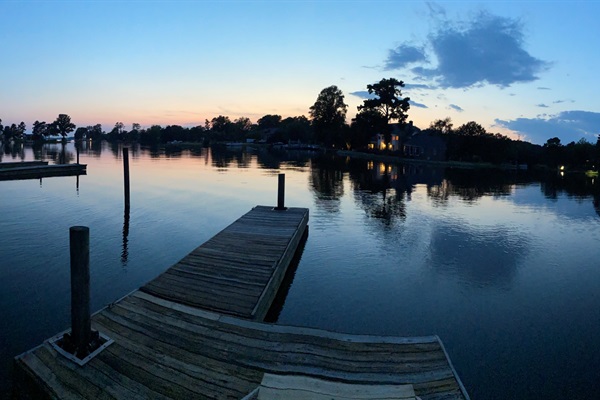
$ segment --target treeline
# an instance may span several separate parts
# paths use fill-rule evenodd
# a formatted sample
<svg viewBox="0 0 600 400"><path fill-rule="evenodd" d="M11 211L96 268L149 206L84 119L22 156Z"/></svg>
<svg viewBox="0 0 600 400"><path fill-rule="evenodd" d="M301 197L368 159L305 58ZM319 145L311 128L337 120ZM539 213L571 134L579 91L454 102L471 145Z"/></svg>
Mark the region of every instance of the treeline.
<svg viewBox="0 0 600 400"><path fill-rule="evenodd" d="M383 79L367 86L367 98L358 107L357 114L350 124L346 123L347 108L342 91L336 86L327 87L320 92L315 102L309 109L309 118L302 116L283 118L279 115L271 114L263 116L254 123L246 116L232 120L227 116L220 115L194 127L185 127L177 125L141 127L140 123L133 123L130 130L121 122L117 122L109 132L104 131L101 124L77 128L67 114L60 114L54 122L37 121L33 123L31 135L25 135L26 127L24 122L3 126L0 119L0 139L5 143L25 140L42 141L50 137L61 136L64 140L72 131L76 140L82 139L135 142L147 145L157 145L175 142L199 142L205 145L217 142L237 142L256 141L265 143L296 142L307 144L317 144L327 148L367 151L381 151L368 149L377 139L385 144L386 152L402 157L411 156L405 152L405 147L414 136L424 133L429 136L441 138L445 146L444 160L452 161L503 163L577 167L596 168L600 162L600 140L594 144L583 140L562 145L559 138L552 138L542 146L519 140L514 140L498 133L489 133L478 123L471 121L455 129L450 118L433 121L428 128L422 131L407 121L410 107L409 97L402 97L403 82L393 78Z"/></svg>
<svg viewBox="0 0 600 400"><path fill-rule="evenodd" d="M551 138L542 146L519 140L514 140L500 134L489 133L480 125L472 121L454 129L450 118L433 121L427 130L444 138L447 145L446 159L450 161L487 162L497 164L511 162L518 164L539 165L546 165L552 167L564 166L572 168L585 169L597 169L600 164L600 136L595 143L591 143L585 139L563 145L558 137Z"/></svg>

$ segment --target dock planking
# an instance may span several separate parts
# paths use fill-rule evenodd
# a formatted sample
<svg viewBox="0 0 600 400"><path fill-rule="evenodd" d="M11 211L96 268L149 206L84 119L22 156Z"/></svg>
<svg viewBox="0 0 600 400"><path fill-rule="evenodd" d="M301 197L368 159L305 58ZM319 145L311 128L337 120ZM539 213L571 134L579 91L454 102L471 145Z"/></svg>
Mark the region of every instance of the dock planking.
<svg viewBox="0 0 600 400"><path fill-rule="evenodd" d="M289 208L284 211L278 211L266 206L257 206L193 251L158 277L141 288L142 291L164 299L192 306L245 318L262 321L270 306L290 262L306 229L308 221L308 210L303 208Z"/></svg>
<svg viewBox="0 0 600 400"><path fill-rule="evenodd" d="M265 374L297 375L354 384L391 385L412 385L416 394L424 400L461 399L469 398L437 336L409 338L348 335L319 330L262 323L280 285L286 270L307 229L308 209L297 208L276 211L269 207L257 206L145 286L95 314L92 318L92 327L115 341L84 366L79 366L58 354L49 341L15 358L15 398L82 399L242 399L257 388Z"/></svg>
<svg viewBox="0 0 600 400"><path fill-rule="evenodd" d="M163 299L141 291L137 291L93 317L93 326L114 339L114 343L84 366L80 367L59 356L51 346L46 343L16 358L18 380L24 384L31 380L43 379L46 398L148 398L177 399L192 398L215 399L241 399L257 387L265 373L306 376L346 383L382 385L410 384L423 400L444 399L469 399L449 361L438 337L402 338L342 334L319 330L266 324L203 310Z"/></svg>

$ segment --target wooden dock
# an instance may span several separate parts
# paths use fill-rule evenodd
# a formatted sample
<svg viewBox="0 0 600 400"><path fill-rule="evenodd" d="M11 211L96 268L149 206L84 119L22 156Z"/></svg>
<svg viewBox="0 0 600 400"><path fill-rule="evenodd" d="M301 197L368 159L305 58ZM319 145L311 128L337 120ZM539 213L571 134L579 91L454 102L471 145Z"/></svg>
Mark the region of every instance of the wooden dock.
<svg viewBox="0 0 600 400"><path fill-rule="evenodd" d="M400 338L342 334L312 329L260 323L271 304L286 270L307 227L308 209L295 208L279 211L259 205L145 286L92 316L92 327L115 341L82 367L57 353L49 341L15 358L15 398L28 399L241 399L256 390L266 374L293 375L344 383L378 385L410 385L422 400L469 398L438 337Z"/></svg>
<svg viewBox="0 0 600 400"><path fill-rule="evenodd" d="M257 206L211 239L193 251L156 279L140 289L145 292L172 301L200 308L233 315L240 317L262 321L269 309L308 223L308 210L303 208L289 208L285 211L274 211L273 207Z"/></svg>
<svg viewBox="0 0 600 400"><path fill-rule="evenodd" d="M12 168L37 166L48 165L48 161L22 161L18 162L1 162L0 165L0 169Z"/></svg>
<svg viewBox="0 0 600 400"><path fill-rule="evenodd" d="M0 168L0 181L13 180L36 179L50 177L63 176L86 175L86 164L57 164L47 165L41 164L43 165L21 166L16 166L5 168ZM12 164L20 164L18 163L9 163Z"/></svg>

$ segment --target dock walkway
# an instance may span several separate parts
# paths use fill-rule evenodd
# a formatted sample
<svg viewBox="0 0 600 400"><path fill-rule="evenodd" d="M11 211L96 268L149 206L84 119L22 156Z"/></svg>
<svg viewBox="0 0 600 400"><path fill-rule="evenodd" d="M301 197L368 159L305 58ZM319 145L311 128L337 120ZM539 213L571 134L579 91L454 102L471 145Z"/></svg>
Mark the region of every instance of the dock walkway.
<svg viewBox="0 0 600 400"><path fill-rule="evenodd" d="M308 218L308 210L303 208L289 208L284 211L274 211L272 207L257 206L205 243L193 251L156 279L140 289L144 292L179 303L250 319L262 321L268 310L278 289L289 264L306 229Z"/></svg>
<svg viewBox="0 0 600 400"><path fill-rule="evenodd" d="M92 327L115 341L82 367L60 355L49 341L15 358L15 398L57 399L242 399L259 386L265 374L296 375L353 384L394 385L412 385L414 392L424 400L469 398L437 336L407 338L348 335L312 329L260 323L272 302L287 267L307 226L308 210L299 208L277 211L259 205L145 286L92 316Z"/></svg>

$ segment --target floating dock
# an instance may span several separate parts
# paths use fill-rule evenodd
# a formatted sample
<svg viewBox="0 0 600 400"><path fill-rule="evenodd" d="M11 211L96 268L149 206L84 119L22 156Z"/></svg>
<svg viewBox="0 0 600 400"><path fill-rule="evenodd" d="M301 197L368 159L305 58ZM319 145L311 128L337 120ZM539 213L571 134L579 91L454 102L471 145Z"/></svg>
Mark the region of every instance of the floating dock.
<svg viewBox="0 0 600 400"><path fill-rule="evenodd" d="M46 165L42 164L40 165L18 166L6 167L0 168L0 181L11 180L39 179L48 177L65 176L86 175L86 164L58 164ZM22 164L20 163L2 163L5 164Z"/></svg>
<svg viewBox="0 0 600 400"><path fill-rule="evenodd" d="M258 205L253 209L145 286L95 314L92 318L92 327L115 341L82 367L59 354L49 341L15 358L15 397L21 399L233 399L254 398L264 378L275 376L325 380L331 384L339 383L380 387L384 385L405 385L423 400L444 399L470 399L437 336L409 338L348 335L313 329L275 325L261 322L272 303L291 260L307 229L308 209L290 208L284 211Z"/></svg>

